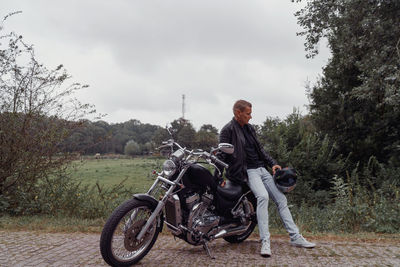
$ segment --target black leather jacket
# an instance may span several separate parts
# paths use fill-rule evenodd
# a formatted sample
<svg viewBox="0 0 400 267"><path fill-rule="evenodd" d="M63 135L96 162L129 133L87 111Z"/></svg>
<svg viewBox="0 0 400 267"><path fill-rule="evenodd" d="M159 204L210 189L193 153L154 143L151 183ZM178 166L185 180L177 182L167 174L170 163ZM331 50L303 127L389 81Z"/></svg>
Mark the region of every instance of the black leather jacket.
<svg viewBox="0 0 400 267"><path fill-rule="evenodd" d="M226 177L230 180L237 183L242 184L247 182L248 178L247 173L247 169L245 147L245 139L242 128L238 122L234 119L233 119L222 128L219 138L219 143L229 143L234 145L234 153L230 155L229 154L221 153L220 158L229 165L229 167L226 172ZM260 143L257 138L255 130L249 123L244 127L249 127L250 131L254 138L256 142L257 150L261 159L264 161L265 165L271 167L278 163L265 151Z"/></svg>

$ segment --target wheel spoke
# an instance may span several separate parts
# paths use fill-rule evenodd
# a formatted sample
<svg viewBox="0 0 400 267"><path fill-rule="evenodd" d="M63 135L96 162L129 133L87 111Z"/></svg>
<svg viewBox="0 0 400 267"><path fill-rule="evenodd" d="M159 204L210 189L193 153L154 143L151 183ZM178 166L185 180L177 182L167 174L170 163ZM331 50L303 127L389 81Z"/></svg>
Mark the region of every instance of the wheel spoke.
<svg viewBox="0 0 400 267"><path fill-rule="evenodd" d="M151 211L148 207L144 206L140 206L135 208L127 213L120 221L114 232L112 239L111 247L113 255L120 261L129 261L133 259L146 249L151 242L156 230L156 225L157 219L153 224L146 233L142 240L138 241L136 237L151 215Z"/></svg>

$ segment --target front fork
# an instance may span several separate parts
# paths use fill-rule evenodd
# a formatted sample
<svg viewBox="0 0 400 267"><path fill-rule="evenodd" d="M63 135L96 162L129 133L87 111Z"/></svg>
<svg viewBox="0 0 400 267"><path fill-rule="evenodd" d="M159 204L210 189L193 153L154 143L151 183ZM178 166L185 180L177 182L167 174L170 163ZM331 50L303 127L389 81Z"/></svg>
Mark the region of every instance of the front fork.
<svg viewBox="0 0 400 267"><path fill-rule="evenodd" d="M158 202L157 206L148 220L137 236L136 238L137 240L141 240L152 224L165 205L166 202L168 198L174 191L177 186L182 186L177 182L180 181L182 177L185 173L188 167L185 167L180 173L178 176L175 181L171 181L163 177L159 176L157 178L155 182L151 188L149 189L148 194L150 194L155 188L158 182L162 182L167 184L171 186L170 187L167 191L163 198Z"/></svg>

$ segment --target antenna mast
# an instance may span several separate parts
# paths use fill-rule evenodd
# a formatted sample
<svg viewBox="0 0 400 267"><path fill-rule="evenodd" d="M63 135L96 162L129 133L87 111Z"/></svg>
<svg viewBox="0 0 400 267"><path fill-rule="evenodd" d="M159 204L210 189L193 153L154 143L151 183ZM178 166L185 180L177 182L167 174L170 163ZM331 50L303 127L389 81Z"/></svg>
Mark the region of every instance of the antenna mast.
<svg viewBox="0 0 400 267"><path fill-rule="evenodd" d="M182 118L185 119L185 94L183 94L182 97Z"/></svg>

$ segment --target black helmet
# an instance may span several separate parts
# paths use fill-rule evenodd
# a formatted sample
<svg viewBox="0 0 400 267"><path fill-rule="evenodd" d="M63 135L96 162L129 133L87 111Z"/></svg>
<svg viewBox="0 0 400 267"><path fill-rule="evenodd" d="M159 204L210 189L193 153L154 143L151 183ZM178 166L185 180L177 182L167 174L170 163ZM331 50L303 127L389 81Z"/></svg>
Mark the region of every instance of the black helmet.
<svg viewBox="0 0 400 267"><path fill-rule="evenodd" d="M278 189L284 193L287 193L291 191L295 188L297 179L297 175L295 169L293 168L283 168L285 169L280 169L276 171L273 177L276 185Z"/></svg>

